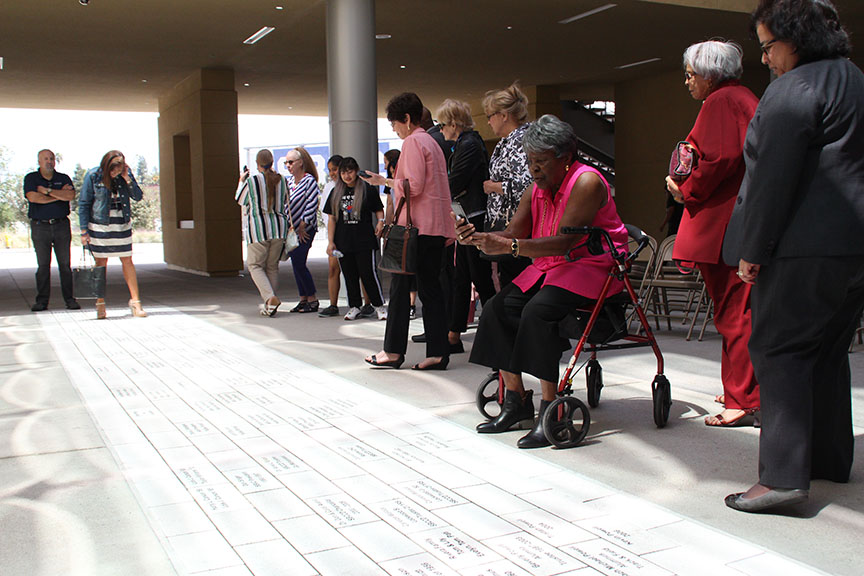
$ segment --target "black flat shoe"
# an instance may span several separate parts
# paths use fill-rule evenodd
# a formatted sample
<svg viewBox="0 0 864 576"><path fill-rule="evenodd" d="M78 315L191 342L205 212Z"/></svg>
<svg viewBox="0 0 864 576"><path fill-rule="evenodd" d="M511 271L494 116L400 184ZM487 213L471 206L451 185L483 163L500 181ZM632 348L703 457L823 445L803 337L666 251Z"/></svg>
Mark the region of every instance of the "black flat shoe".
<svg viewBox="0 0 864 576"><path fill-rule="evenodd" d="M426 337L425 333L420 333L422 334L417 334L412 336L411 338L412 342L419 343L425 343L426 341Z"/></svg>
<svg viewBox="0 0 864 576"><path fill-rule="evenodd" d="M318 312L321 303L317 300L313 302L301 302L298 306L297 312L302 313L307 313ZM294 312L293 308L291 311Z"/></svg>
<svg viewBox="0 0 864 576"><path fill-rule="evenodd" d="M416 364L411 368L414 370L424 371L435 370L441 371L445 370L449 364L449 356L444 356L440 361L434 364L428 365L424 367L421 367L420 364Z"/></svg>
<svg viewBox="0 0 864 576"><path fill-rule="evenodd" d="M451 354L464 353L465 351L464 346L461 340L456 343L449 343L449 351Z"/></svg>
<svg viewBox="0 0 864 576"><path fill-rule="evenodd" d="M378 362L377 357L373 355L371 358L364 358L364 361L372 366L377 367L390 368L399 369L404 362L404 355L400 355L400 357L396 360L392 360L384 362Z"/></svg>
<svg viewBox="0 0 864 576"><path fill-rule="evenodd" d="M757 512L768 511L777 508L796 505L807 501L809 497L809 491L802 489L785 489L773 488L764 494L754 498L743 498L744 493L737 493L728 495L725 499L725 504L729 507L736 510L746 512Z"/></svg>

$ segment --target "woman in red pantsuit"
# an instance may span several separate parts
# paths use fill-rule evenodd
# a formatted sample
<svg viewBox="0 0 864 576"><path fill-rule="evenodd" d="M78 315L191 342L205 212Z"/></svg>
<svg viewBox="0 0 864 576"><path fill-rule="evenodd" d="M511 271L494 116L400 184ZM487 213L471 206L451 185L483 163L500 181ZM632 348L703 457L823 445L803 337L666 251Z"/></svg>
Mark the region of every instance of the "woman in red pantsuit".
<svg viewBox="0 0 864 576"><path fill-rule="evenodd" d="M707 290L714 302L714 323L722 338L721 377L725 394L716 398L726 406L721 413L705 418L708 426L734 426L753 422L760 405L758 388L748 350L751 329L750 306L750 286L739 281L736 268L725 265L721 255L723 239L744 174L743 147L746 131L758 104L758 98L738 81L742 72L742 50L736 43L709 41L692 45L684 52L685 84L693 98L704 102L687 141L695 148L698 164L686 181L677 183L667 176L667 188L676 200L684 204L685 209L675 242L673 258L696 263L705 281Z"/></svg>

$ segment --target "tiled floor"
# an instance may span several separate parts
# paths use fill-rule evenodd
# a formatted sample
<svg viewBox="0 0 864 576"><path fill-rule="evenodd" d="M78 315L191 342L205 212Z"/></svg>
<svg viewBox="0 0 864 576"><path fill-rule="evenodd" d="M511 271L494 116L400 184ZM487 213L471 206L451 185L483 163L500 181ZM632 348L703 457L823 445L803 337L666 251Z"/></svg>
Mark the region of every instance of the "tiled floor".
<svg viewBox="0 0 864 576"><path fill-rule="evenodd" d="M147 322L109 311L108 321L95 321L89 312L55 312L38 316L58 358L85 403L180 574L237 575L525 575L588 574L624 575L701 574L804 575L815 571L511 447L490 440L436 416L173 309L150 307Z"/></svg>

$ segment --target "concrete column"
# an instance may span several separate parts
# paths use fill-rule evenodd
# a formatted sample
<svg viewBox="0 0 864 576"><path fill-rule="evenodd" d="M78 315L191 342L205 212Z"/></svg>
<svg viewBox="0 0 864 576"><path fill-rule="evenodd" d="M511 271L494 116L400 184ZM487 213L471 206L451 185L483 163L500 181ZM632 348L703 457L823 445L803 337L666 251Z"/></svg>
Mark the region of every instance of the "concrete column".
<svg viewBox="0 0 864 576"><path fill-rule="evenodd" d="M165 262L172 268L208 275L236 275L243 267L240 210L233 198L239 172L237 94L234 88L234 72L230 69L202 69L186 78L169 93L159 99L160 189Z"/></svg>
<svg viewBox="0 0 864 576"><path fill-rule="evenodd" d="M375 57L375 0L327 0L327 65L331 154L356 157L361 169L378 170L377 142L377 81Z"/></svg>

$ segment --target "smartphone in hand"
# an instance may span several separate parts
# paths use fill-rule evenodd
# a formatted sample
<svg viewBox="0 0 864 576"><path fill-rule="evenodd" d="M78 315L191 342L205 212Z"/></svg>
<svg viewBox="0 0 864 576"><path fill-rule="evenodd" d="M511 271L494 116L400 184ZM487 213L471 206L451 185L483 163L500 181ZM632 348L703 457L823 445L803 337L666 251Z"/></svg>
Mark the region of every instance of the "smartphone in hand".
<svg viewBox="0 0 864 576"><path fill-rule="evenodd" d="M366 170L360 170L358 173L361 177L366 178L370 178L373 174L370 172Z"/></svg>
<svg viewBox="0 0 864 576"><path fill-rule="evenodd" d="M459 202L451 202L451 208L457 219L464 219L467 224L468 218L463 208Z"/></svg>

